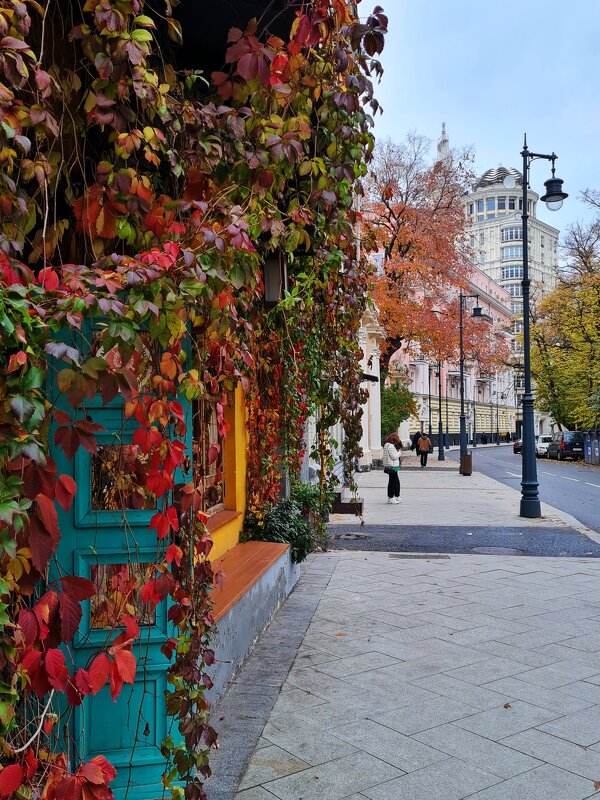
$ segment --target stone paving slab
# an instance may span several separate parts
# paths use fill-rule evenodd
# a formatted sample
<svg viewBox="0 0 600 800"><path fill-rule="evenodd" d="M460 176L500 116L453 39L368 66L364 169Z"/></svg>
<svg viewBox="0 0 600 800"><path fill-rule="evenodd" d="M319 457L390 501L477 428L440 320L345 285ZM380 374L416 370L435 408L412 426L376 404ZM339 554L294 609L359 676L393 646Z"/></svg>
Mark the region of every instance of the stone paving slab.
<svg viewBox="0 0 600 800"><path fill-rule="evenodd" d="M591 637L600 618L600 605L589 601L589 590L600 578L600 560L451 555L450 559L393 559L386 553L340 552L315 557L304 571L298 589L325 558L330 576L321 580L305 640L286 667L277 668L283 688L265 712L250 706L242 723L243 736L250 728L256 746L235 794L232 765L225 761L226 775L220 774L218 762L207 788L209 800L363 800L579 800L597 795L593 782L600 779L600 665L591 663L599 654L568 645L569 640ZM450 605L436 605L437 591L451 592L454 585L462 588ZM271 626L275 642L278 627L296 623L276 617ZM261 691L271 692L271 681L261 678ZM263 676L254 666L247 674ZM230 788L221 792L223 778ZM238 683L245 684L243 668Z"/></svg>

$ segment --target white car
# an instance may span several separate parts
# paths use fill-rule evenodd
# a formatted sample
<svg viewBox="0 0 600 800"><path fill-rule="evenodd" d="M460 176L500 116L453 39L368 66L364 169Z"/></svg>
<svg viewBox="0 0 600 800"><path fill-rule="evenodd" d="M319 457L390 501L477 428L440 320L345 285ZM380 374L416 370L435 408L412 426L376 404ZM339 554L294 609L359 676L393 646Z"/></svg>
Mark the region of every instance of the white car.
<svg viewBox="0 0 600 800"><path fill-rule="evenodd" d="M552 440L552 435L539 435L536 440L535 451L536 453L536 457L547 457L547 449L549 444Z"/></svg>

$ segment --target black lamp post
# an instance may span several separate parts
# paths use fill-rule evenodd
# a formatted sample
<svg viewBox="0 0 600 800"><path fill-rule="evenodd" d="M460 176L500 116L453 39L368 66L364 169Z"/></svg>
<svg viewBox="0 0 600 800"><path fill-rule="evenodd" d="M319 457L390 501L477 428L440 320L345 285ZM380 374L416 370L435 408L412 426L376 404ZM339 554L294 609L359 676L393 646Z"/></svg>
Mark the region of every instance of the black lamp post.
<svg viewBox="0 0 600 800"><path fill-rule="evenodd" d="M460 306L459 313L459 341L460 363L460 433L459 437L460 445L460 473L465 475L466 458L468 454L468 447L466 423L464 388L464 358L463 335L463 311L465 299L476 298L478 304L478 294L466 295L459 293ZM480 318L483 316L481 307L477 304L472 311L473 318ZM468 474L472 474L469 469Z"/></svg>
<svg viewBox="0 0 600 800"><path fill-rule="evenodd" d="M530 281L528 271L528 206L529 170L531 161L540 159L552 161L552 177L545 182L546 193L540 199L547 204L548 210L558 210L568 195L562 191L563 180L555 177L555 166L556 154L543 154L530 152L527 146L527 140L525 134L523 149L521 153L523 161L522 186L523 254L523 277L522 281L523 297L524 368L524 393L522 401L523 417L522 446L522 493L520 507L520 516L528 518L536 518L541 516L535 453L534 405L531 384L530 343Z"/></svg>
<svg viewBox="0 0 600 800"><path fill-rule="evenodd" d="M431 366L429 362L427 363L428 367L428 435L431 441L432 431L432 420L431 397Z"/></svg>
<svg viewBox="0 0 600 800"><path fill-rule="evenodd" d="M449 449L450 445L449 440L449 420L448 397L449 393L448 388L448 379L449 377L447 373L445 384L446 382L445 411L445 432L446 436L445 449Z"/></svg>
<svg viewBox="0 0 600 800"><path fill-rule="evenodd" d="M439 360L437 366L438 388L438 461L445 461L444 442L444 438L442 422L442 395L441 372L441 363ZM447 404L447 396L446 398L446 406Z"/></svg>

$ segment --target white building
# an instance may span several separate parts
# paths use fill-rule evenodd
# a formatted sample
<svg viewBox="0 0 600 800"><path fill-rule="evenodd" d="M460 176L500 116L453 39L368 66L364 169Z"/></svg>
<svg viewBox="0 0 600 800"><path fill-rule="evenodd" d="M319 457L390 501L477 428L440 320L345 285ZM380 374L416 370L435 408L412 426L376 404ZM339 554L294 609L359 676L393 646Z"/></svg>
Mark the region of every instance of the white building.
<svg viewBox="0 0 600 800"><path fill-rule="evenodd" d="M522 330L523 231L522 222L522 175L518 170L500 165L483 173L476 183L472 191L465 196L465 210L469 226L470 243L478 268L508 291L511 298L511 310L514 317L513 330L516 336L513 345L516 364L523 359L519 358L523 346L518 335ZM529 275L531 282L531 300L533 308L544 295L555 287L558 279L558 262L557 251L559 230L537 219L538 194L529 189L527 194ZM548 414L536 411L536 434L549 432L553 423ZM514 381L517 392L523 394L523 378L516 369ZM520 433L519 423L516 432Z"/></svg>

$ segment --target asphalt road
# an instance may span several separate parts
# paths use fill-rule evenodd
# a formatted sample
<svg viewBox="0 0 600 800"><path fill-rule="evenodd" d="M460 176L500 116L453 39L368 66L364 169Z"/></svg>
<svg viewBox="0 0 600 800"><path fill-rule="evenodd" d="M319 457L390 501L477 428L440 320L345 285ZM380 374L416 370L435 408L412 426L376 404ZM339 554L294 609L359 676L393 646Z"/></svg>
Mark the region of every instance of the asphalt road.
<svg viewBox="0 0 600 800"><path fill-rule="evenodd" d="M564 461L560 462L544 458L536 460L540 495L541 500L573 516L582 523L595 531L600 532L600 468L587 466L581 462ZM520 489L522 456L512 453L512 445L501 445L496 447L472 448L473 460L473 469L514 488ZM458 460L459 456L458 451L449 451L446 456Z"/></svg>
<svg viewBox="0 0 600 800"><path fill-rule="evenodd" d="M600 557L600 546L579 532L568 528L501 528L477 526L445 526L367 525L363 526L334 524L329 527L329 547L333 549L378 551L401 553L435 553L440 554L463 553L558 557Z"/></svg>

